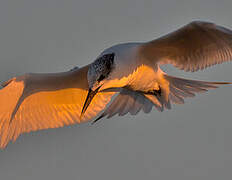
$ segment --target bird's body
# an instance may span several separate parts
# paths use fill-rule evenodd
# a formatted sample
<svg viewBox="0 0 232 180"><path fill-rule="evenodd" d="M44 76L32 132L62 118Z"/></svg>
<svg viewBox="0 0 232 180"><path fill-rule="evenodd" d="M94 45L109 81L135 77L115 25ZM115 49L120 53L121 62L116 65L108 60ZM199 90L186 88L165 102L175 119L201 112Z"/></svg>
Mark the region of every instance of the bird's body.
<svg viewBox="0 0 232 180"><path fill-rule="evenodd" d="M146 43L126 43L113 46L103 51L96 59L93 63L81 68L75 68L67 72L46 74L27 74L13 78L2 84L4 88L0 90L0 147L5 147L10 140L15 140L20 134L41 129L54 128L77 123L85 122L95 117L102 111L95 122L105 116L111 117L116 114L123 115L129 113L133 115L137 114L141 109L146 113L150 112L153 106L160 111L171 108L171 103L183 104L186 97L194 97L196 93L203 92L222 84L231 84L224 82L209 82L190 80L170 76L161 70L160 65L165 64L171 64L178 68L188 71L195 71L226 61L232 60L232 31L220 26L211 23L203 22L193 22L176 31L160 38Z"/></svg>
<svg viewBox="0 0 232 180"><path fill-rule="evenodd" d="M122 44L114 46L104 51L103 52L100 56L104 55L105 54L115 53L115 57L114 61L115 67L115 71L112 71L111 75L107 82L103 84L102 88L100 89L105 89L113 87L117 87L130 86L134 88L132 89L139 90L144 90L144 91L148 90L150 86L154 87L152 81L153 83L157 76L157 67L151 67L147 65L145 65L143 59L139 55L139 43L130 43L128 44ZM146 75L149 74L149 76Z"/></svg>

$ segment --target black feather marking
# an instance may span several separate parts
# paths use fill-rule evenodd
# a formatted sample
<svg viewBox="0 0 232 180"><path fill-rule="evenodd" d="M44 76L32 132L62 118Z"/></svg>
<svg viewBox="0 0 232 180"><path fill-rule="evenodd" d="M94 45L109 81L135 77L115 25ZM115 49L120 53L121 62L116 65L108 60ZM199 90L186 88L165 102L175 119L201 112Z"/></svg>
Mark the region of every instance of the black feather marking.
<svg viewBox="0 0 232 180"><path fill-rule="evenodd" d="M104 112L103 114L102 114L96 119L91 123L91 125L95 125L94 124L105 116Z"/></svg>

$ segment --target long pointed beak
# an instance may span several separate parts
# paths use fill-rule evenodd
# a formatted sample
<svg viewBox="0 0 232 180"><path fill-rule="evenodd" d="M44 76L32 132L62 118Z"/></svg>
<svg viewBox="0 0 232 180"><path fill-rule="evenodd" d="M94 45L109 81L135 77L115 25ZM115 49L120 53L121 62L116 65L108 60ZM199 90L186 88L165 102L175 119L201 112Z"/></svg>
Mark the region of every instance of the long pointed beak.
<svg viewBox="0 0 232 180"><path fill-rule="evenodd" d="M97 90L92 91L92 89L89 89L88 94L85 101L84 105L82 109L80 118L82 118L87 109L95 95L96 95L101 86L96 89Z"/></svg>

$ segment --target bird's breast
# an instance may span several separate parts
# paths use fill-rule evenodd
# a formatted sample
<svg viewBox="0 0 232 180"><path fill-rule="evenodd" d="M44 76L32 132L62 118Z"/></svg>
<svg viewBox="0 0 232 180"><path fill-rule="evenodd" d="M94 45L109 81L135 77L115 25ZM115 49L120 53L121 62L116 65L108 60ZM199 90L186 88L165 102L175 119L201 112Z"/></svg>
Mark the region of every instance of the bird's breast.
<svg viewBox="0 0 232 180"><path fill-rule="evenodd" d="M161 70L159 68L158 70L146 65L141 65L134 70L134 71L127 75L119 78L115 78L111 80L108 81L105 87L105 88L118 87L123 87L128 86L134 90L137 91L142 91L146 92L152 90L158 90L159 88L159 83L160 79L163 74Z"/></svg>
<svg viewBox="0 0 232 180"><path fill-rule="evenodd" d="M134 90L144 91L144 92L152 90L158 90L159 88L159 81L160 77L162 74L158 69L158 71L155 69L149 66L145 65L142 65L138 67L133 73L128 76L128 85Z"/></svg>

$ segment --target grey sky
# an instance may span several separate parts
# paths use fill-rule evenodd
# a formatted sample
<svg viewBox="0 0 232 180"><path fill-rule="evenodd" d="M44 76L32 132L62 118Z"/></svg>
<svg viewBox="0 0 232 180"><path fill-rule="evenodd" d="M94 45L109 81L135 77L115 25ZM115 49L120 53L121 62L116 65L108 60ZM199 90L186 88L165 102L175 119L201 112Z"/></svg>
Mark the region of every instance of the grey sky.
<svg viewBox="0 0 232 180"><path fill-rule="evenodd" d="M23 135L14 144L10 144L7 148L0 152L0 178L5 180L12 179L32 180L52 179L57 180L70 179L91 180L116 180L121 179L132 180L177 179L175 180L198 179L206 180L231 179L232 175L232 131L231 104L232 98L231 93L232 87L222 87L205 94L199 95L195 98L187 100L185 105L173 105L172 110L161 113L155 110L149 114L141 113L137 116L115 117L109 120L104 119L92 126L88 123L64 128L41 131ZM0 0L0 81L4 81L13 76L28 72L50 72L65 71L75 66L82 66L91 62L103 49L118 43L130 41L147 41L165 34L193 20L208 20L232 29L232 0L196 0L192 1L182 0L158 0L154 1L128 0L37 0ZM232 63L226 63L201 72L193 73L185 73L169 66L165 68L170 74L195 79L215 81L232 81Z"/></svg>

